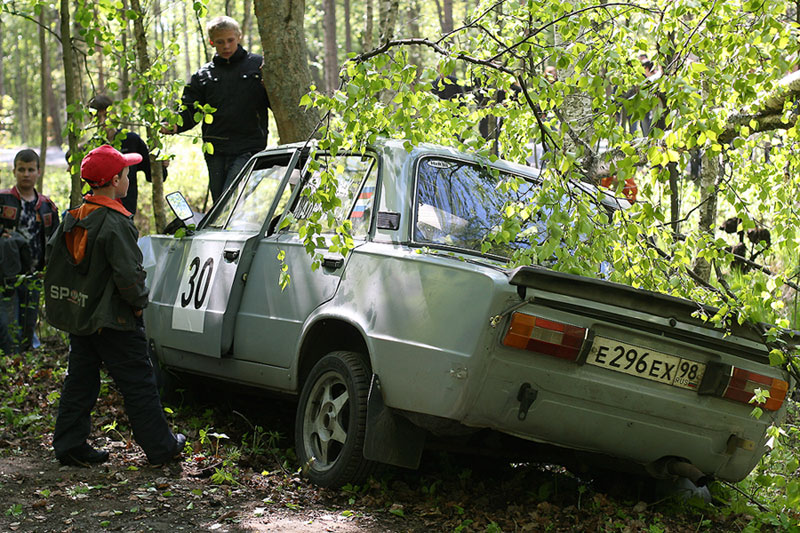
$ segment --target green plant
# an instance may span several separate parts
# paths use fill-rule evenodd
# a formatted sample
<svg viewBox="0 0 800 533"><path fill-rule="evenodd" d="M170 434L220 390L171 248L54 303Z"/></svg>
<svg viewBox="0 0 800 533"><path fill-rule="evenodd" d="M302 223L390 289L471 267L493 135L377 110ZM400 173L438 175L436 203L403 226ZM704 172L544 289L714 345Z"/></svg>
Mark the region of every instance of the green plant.
<svg viewBox="0 0 800 533"><path fill-rule="evenodd" d="M8 508L5 512L5 515L8 516L18 517L23 514L23 509L21 504L14 504Z"/></svg>
<svg viewBox="0 0 800 533"><path fill-rule="evenodd" d="M125 436L121 431L116 420L114 420L106 425L102 426L102 430L107 433L113 433L117 435L121 441L129 443L130 439L125 437Z"/></svg>
<svg viewBox="0 0 800 533"><path fill-rule="evenodd" d="M223 433L212 432L207 428L199 430L199 437L201 445L205 446L207 445L213 447L213 457L219 457L219 451L220 441L223 439L230 439L227 435Z"/></svg>
<svg viewBox="0 0 800 533"><path fill-rule="evenodd" d="M219 485L239 485L237 478L240 473L238 467L234 466L235 462L229 459L224 459L220 467L215 468L214 474L210 478L212 483Z"/></svg>

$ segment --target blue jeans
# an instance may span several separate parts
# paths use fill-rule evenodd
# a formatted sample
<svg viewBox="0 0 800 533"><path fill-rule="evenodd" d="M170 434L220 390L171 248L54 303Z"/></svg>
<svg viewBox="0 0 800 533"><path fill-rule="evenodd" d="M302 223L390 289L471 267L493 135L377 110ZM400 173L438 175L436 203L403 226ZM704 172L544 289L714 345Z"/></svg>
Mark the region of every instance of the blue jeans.
<svg viewBox="0 0 800 533"><path fill-rule="evenodd" d="M240 154L205 154L205 158L209 175L209 187L214 204L229 186L250 158L252 154L248 152Z"/></svg>

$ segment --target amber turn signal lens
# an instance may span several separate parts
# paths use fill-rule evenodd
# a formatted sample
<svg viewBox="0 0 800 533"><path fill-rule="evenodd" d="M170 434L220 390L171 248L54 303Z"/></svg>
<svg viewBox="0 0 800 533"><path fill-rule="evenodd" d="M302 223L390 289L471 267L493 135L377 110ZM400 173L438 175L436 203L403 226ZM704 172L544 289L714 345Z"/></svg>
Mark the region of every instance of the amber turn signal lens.
<svg viewBox="0 0 800 533"><path fill-rule="evenodd" d="M510 325L502 342L507 346L544 354L563 359L573 361L577 360L586 337L586 329L537 317L523 313L517 312L512 315Z"/></svg>
<svg viewBox="0 0 800 533"><path fill-rule="evenodd" d="M764 403L754 404L760 407L772 411L780 409L787 395L788 389L788 383L783 380L769 377L737 368L733 368L728 386L723 394L723 397L743 403L749 403L754 396L754 391L757 389L767 390L769 393L769 397Z"/></svg>

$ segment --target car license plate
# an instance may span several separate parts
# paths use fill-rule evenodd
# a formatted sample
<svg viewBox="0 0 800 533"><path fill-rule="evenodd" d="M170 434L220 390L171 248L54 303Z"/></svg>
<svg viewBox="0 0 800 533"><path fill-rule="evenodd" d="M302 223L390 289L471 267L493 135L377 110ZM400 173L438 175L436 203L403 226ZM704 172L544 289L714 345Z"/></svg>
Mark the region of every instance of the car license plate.
<svg viewBox="0 0 800 533"><path fill-rule="evenodd" d="M697 390L707 365L699 362L675 356L597 336L588 355L587 363L592 365L685 389Z"/></svg>

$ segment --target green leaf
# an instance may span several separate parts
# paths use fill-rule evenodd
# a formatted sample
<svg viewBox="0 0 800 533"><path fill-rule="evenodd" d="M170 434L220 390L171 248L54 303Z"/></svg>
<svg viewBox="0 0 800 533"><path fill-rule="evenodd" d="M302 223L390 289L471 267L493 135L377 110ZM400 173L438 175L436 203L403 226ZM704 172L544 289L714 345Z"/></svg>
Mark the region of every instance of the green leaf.
<svg viewBox="0 0 800 533"><path fill-rule="evenodd" d="M707 72L709 69L702 63L694 61L689 64L689 68L691 72L696 74L704 72Z"/></svg>

